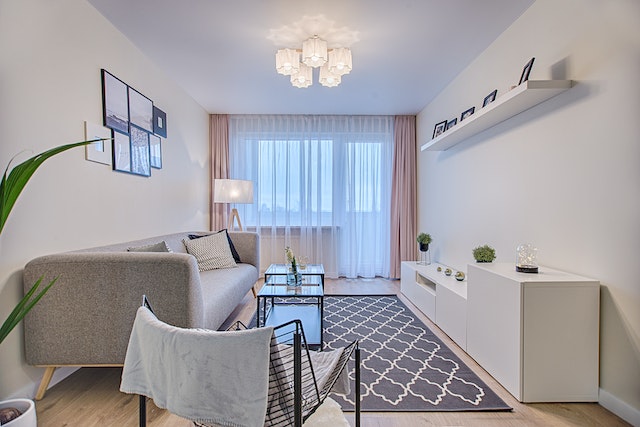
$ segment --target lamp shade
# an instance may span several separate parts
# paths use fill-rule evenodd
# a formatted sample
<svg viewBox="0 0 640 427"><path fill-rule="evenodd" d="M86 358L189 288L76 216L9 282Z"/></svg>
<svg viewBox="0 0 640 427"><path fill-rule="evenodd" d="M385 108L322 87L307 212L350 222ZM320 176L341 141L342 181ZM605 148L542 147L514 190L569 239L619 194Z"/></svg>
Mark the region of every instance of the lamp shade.
<svg viewBox="0 0 640 427"><path fill-rule="evenodd" d="M327 87L334 87L340 84L341 80L341 76L335 74L330 71L326 63L325 65L320 68L319 79L320 84Z"/></svg>
<svg viewBox="0 0 640 427"><path fill-rule="evenodd" d="M303 42L302 55L302 62L308 66L313 67L321 67L327 60L327 42L321 39L317 36L310 38Z"/></svg>
<svg viewBox="0 0 640 427"><path fill-rule="evenodd" d="M347 74L351 71L352 67L352 57L350 49L346 48L333 48L328 54L328 67L329 71L335 75L343 75Z"/></svg>
<svg viewBox="0 0 640 427"><path fill-rule="evenodd" d="M226 179L214 179L214 203L237 203L244 204L253 203L253 182L248 180Z"/></svg>
<svg viewBox="0 0 640 427"><path fill-rule="evenodd" d="M276 68L278 73L285 75L290 75L298 73L300 65L300 56L299 52L294 49L285 48L277 51L276 56Z"/></svg>
<svg viewBox="0 0 640 427"><path fill-rule="evenodd" d="M290 76L290 80L292 85L299 88L304 88L308 87L312 85L312 68L304 64L300 64L299 72Z"/></svg>

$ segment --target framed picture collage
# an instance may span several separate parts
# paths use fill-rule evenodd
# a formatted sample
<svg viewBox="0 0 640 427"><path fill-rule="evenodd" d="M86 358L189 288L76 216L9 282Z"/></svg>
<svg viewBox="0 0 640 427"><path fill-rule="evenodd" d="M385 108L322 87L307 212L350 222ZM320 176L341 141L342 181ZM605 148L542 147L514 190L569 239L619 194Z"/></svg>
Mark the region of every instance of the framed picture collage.
<svg viewBox="0 0 640 427"><path fill-rule="evenodd" d="M102 80L103 120L104 126L111 129L112 145L112 160L113 170L147 177L151 176L151 168L162 169L162 159L161 138L166 138L167 134L166 125L166 114L154 105L152 100L128 85L107 71L102 68L101 73Z"/></svg>

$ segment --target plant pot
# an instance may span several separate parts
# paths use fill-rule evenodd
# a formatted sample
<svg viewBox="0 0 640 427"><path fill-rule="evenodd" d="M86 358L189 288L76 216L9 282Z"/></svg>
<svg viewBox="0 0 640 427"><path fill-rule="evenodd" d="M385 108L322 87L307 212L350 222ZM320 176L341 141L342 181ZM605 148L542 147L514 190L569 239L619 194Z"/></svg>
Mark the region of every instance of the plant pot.
<svg viewBox="0 0 640 427"><path fill-rule="evenodd" d="M427 243L419 243L419 250L422 252L427 252L429 249L429 244Z"/></svg>
<svg viewBox="0 0 640 427"><path fill-rule="evenodd" d="M10 399L12 400L0 401L0 408L16 407L22 414L19 417L2 425L2 427L37 427L37 421L35 404L33 400L27 399Z"/></svg>

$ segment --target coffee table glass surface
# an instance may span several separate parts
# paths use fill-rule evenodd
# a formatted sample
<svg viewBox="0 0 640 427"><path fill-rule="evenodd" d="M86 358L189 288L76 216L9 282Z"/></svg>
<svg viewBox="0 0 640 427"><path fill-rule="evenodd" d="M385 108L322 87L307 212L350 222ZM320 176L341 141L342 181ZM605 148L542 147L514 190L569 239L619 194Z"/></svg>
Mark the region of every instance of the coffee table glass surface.
<svg viewBox="0 0 640 427"><path fill-rule="evenodd" d="M322 264L307 264L305 268L299 268L298 271L302 277L303 285L319 285L324 288L324 278L325 272ZM290 264L271 264L264 273L265 285L286 285L286 275L290 272L289 268Z"/></svg>
<svg viewBox="0 0 640 427"><path fill-rule="evenodd" d="M323 265L308 265L306 270L300 270L303 277L303 286L294 287L286 285L286 276L289 266L285 264L272 264L265 273L265 284L258 293L256 318L258 327L267 325L276 326L297 318L302 321L307 343L310 347L322 349L323 340L324 270Z"/></svg>

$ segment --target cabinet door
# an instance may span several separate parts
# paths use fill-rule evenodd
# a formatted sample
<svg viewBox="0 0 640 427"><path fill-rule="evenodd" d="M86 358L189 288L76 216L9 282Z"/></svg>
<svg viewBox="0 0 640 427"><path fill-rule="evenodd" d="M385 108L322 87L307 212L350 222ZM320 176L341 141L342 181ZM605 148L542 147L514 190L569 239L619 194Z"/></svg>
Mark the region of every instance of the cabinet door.
<svg viewBox="0 0 640 427"><path fill-rule="evenodd" d="M468 313L467 318L467 352L488 372L508 390L515 398L520 399L521 393L521 283L479 268L469 264L468 275L467 302Z"/></svg>
<svg viewBox="0 0 640 427"><path fill-rule="evenodd" d="M528 402L598 401L598 384L599 288L595 286L582 286L573 284L551 283L538 284L526 283L524 289L523 322L523 392L522 401Z"/></svg>
<svg viewBox="0 0 640 427"><path fill-rule="evenodd" d="M464 350L466 350L467 322L467 314L466 299L444 286L437 284L436 297L436 324L441 329Z"/></svg>

